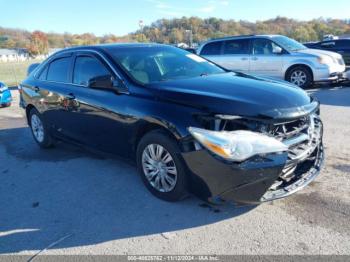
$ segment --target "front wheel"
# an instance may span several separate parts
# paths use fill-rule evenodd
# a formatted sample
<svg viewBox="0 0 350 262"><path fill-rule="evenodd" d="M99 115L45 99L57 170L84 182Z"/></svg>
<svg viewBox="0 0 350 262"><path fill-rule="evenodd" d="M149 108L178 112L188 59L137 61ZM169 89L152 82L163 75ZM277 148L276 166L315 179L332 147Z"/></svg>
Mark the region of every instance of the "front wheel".
<svg viewBox="0 0 350 262"><path fill-rule="evenodd" d="M178 201L183 199L188 195L187 190L187 177L185 164L180 154L179 148L175 140L169 137L168 135L161 131L152 131L144 136L139 143L137 150L137 165L143 182L147 188L152 194L161 199L167 201Z"/></svg>
<svg viewBox="0 0 350 262"><path fill-rule="evenodd" d="M309 69L303 66L299 66L294 68L288 72L286 77L287 81L291 82L291 83L296 85L302 88L306 88L312 85L313 79L312 74Z"/></svg>
<svg viewBox="0 0 350 262"><path fill-rule="evenodd" d="M46 126L40 113L34 108L30 111L29 118L29 122L33 137L40 147L45 148L49 148L53 146L53 140Z"/></svg>

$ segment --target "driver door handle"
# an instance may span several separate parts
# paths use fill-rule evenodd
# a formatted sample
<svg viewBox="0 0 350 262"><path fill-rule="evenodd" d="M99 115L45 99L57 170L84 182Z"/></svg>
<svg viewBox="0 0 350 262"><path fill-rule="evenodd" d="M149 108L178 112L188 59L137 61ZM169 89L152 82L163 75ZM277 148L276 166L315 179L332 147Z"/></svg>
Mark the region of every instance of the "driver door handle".
<svg viewBox="0 0 350 262"><path fill-rule="evenodd" d="M252 60L255 61L259 59L257 57L253 57Z"/></svg>

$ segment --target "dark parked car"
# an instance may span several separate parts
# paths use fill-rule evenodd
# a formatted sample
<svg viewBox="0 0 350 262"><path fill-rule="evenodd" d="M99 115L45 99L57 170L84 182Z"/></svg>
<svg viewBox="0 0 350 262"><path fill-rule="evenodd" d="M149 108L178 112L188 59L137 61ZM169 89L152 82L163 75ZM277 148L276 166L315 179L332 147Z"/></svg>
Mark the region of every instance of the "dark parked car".
<svg viewBox="0 0 350 262"><path fill-rule="evenodd" d="M320 49L339 53L343 56L346 66L350 66L350 39L336 39L334 40L330 40L318 42L309 43L303 44L306 46L313 49Z"/></svg>
<svg viewBox="0 0 350 262"><path fill-rule="evenodd" d="M190 191L205 199L217 202L225 200L245 204L254 204L285 197L305 187L318 175L323 161L322 124L319 115L319 103L299 88L285 82L279 82L228 71L192 53L170 46L154 44L120 44L72 48L57 53L38 66L21 85L21 105L25 110L35 141L43 148L51 147L58 139L112 153L135 160L144 184L155 196L168 201L182 200Z"/></svg>

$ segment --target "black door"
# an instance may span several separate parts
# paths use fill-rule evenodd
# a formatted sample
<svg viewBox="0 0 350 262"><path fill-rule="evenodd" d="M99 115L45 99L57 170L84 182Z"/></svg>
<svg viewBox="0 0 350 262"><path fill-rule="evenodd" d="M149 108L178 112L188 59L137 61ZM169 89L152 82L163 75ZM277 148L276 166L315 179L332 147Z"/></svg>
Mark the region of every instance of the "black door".
<svg viewBox="0 0 350 262"><path fill-rule="evenodd" d="M81 52L75 55L74 67L72 77L73 86L75 90L73 94L76 105L72 109L70 118L72 121L73 131L76 135L77 139L84 144L95 147L106 152L122 154L128 151L127 145L128 137L128 123L129 119L126 114L128 94L118 94L112 90L105 90L97 88L90 88L89 84L91 80L101 77L113 79L117 77L111 69L99 55L87 52Z"/></svg>
<svg viewBox="0 0 350 262"><path fill-rule="evenodd" d="M44 110L39 110L44 112L44 117L45 121L55 135L60 136L66 136L70 137L72 134L69 129L70 123L68 123L70 114L69 113L69 108L72 108L71 104L75 101L71 99L71 93L73 92L70 79L71 79L72 59L73 58L72 53L67 53L53 57L41 72L38 77L36 88L40 94L40 99L36 105L36 107Z"/></svg>

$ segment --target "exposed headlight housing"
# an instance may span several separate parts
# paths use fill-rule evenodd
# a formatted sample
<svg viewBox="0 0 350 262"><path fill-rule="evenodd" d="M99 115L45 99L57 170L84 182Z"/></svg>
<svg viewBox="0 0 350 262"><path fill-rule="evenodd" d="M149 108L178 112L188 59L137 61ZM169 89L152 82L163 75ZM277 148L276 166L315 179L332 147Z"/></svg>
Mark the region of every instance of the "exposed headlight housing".
<svg viewBox="0 0 350 262"><path fill-rule="evenodd" d="M255 155L282 152L288 150L288 146L273 138L266 135L254 132L242 130L229 132L225 131L212 131L193 127L189 127L189 131L194 138L203 146L213 153L227 160L239 162L244 161Z"/></svg>

